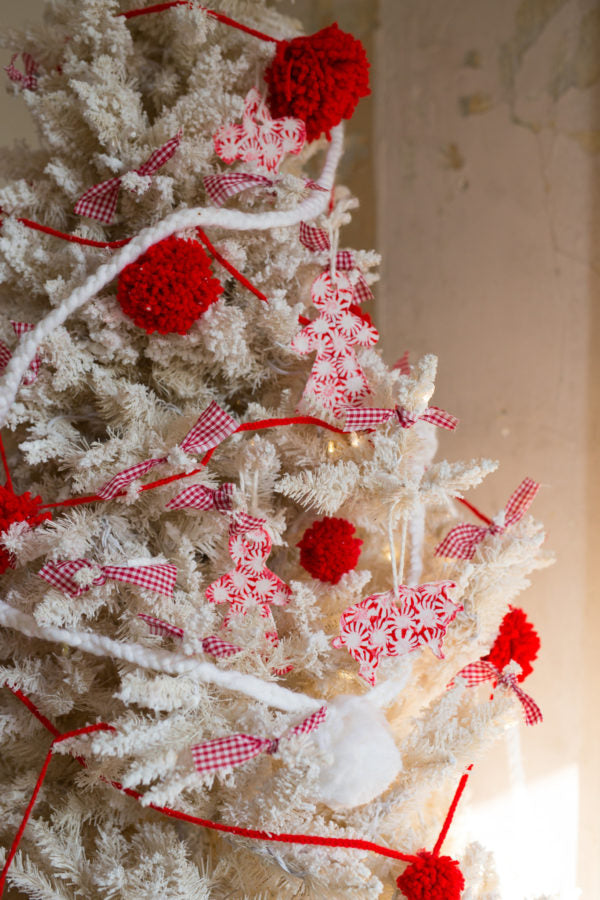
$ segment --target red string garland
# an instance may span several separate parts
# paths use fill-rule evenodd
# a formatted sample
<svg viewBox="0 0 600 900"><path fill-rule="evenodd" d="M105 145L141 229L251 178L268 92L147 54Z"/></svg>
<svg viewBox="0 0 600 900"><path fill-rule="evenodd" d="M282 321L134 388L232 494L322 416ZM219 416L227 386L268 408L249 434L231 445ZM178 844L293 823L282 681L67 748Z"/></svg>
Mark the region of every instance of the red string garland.
<svg viewBox="0 0 600 900"><path fill-rule="evenodd" d="M365 850L410 864L397 881L399 887L404 890L400 882L404 877L409 888L425 883L425 875L414 874L416 866L419 874L423 869L423 860L427 858L429 870L435 870L438 885L445 888L455 886L460 878L464 887L464 880L456 862L447 857L439 857L439 850L446 834L468 777L468 771L461 779L432 855L423 850L416 854L406 854L364 839L330 837L315 835L276 833L215 822L155 804L148 804L148 808L172 818L209 829L252 839L294 844ZM98 731L115 731L115 727L105 723L98 723L62 734L23 692L5 682L6 687L17 697L53 736L53 740L39 775L32 795L0 875L0 894L4 889L9 868L16 853L46 775L52 756L54 745L69 738ZM421 893L405 894L411 900L459 900L460 893L442 893ZM114 788L139 801L143 797L142 793L122 786L119 782L102 779ZM76 760L81 766L86 767L85 759L77 755ZM434 875L428 874L429 884L436 886Z"/></svg>

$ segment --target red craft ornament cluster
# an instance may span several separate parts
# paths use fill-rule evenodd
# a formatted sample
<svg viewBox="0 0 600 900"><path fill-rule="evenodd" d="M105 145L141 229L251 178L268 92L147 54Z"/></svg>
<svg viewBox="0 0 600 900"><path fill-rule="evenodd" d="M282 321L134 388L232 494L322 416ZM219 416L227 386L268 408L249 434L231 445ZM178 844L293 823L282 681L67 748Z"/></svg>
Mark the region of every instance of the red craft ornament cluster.
<svg viewBox="0 0 600 900"><path fill-rule="evenodd" d="M531 663L536 659L541 645L539 636L534 627L527 619L523 610L519 608L509 607L509 611L503 618L498 635L489 653L482 659L491 663L501 672L512 661L517 662L523 671L517 676L519 683L534 671Z"/></svg>
<svg viewBox="0 0 600 900"><path fill-rule="evenodd" d="M34 527L51 518L50 512L39 510L43 500L40 496L32 497L29 491L17 496L12 490L0 485L0 535L4 535L13 523L26 522L30 527ZM13 566L13 558L9 551L0 545L0 575Z"/></svg>
<svg viewBox="0 0 600 900"><path fill-rule="evenodd" d="M456 861L447 856L438 856L426 851L420 851L417 859L408 866L402 875L398 877L397 884L407 900L460 900L461 894L465 886L464 878Z"/></svg>
<svg viewBox="0 0 600 900"><path fill-rule="evenodd" d="M369 63L362 43L351 35L340 30L335 22L314 35L278 42L275 56L264 76L269 89L268 101L273 117L291 116L304 120L308 140L312 141L324 133L329 137L331 128L351 117L360 98L369 95Z"/></svg>
<svg viewBox="0 0 600 900"><path fill-rule="evenodd" d="M322 581L337 584L343 575L355 568L361 552L362 540L354 537L355 527L351 522L340 518L326 517L319 521L315 521L311 527L307 529L298 545L300 549L300 562L304 569L315 578Z"/></svg>
<svg viewBox="0 0 600 900"><path fill-rule="evenodd" d="M198 242L172 236L152 246L138 259L121 272L118 282L117 299L124 313L139 327L151 334L156 331L161 334L175 333L186 334L192 326L220 296L222 289L220 281L212 275L209 257Z"/></svg>

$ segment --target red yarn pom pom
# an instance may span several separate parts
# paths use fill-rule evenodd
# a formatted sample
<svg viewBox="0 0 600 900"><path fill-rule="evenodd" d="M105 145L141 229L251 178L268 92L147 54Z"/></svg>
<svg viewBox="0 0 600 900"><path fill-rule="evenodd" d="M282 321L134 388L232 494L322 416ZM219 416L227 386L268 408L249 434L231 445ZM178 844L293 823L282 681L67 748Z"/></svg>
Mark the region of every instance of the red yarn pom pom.
<svg viewBox="0 0 600 900"><path fill-rule="evenodd" d="M527 619L523 609L509 607L509 611L504 617L501 624L499 633L488 655L482 658L491 663L501 671L513 660L518 663L522 670L517 681L522 682L533 670L531 663L536 659L541 645L539 636L532 625Z"/></svg>
<svg viewBox="0 0 600 900"><path fill-rule="evenodd" d="M172 236L152 246L138 259L123 270L119 277L117 299L124 313L149 334L157 331L161 334L174 333L185 334L191 326L219 297L222 291L222 284L212 275L209 258L198 242Z"/></svg>
<svg viewBox="0 0 600 900"><path fill-rule="evenodd" d="M313 577L337 585L343 574L355 568L361 552L362 540L354 537L355 527L351 522L340 518L326 517L319 521L315 521L311 527L307 529L298 545L301 551L300 563Z"/></svg>
<svg viewBox="0 0 600 900"><path fill-rule="evenodd" d="M305 121L308 141L312 141L324 132L329 137L330 130L344 118L350 118L360 98L369 95L369 63L362 43L351 35L340 30L336 22L313 35L279 42L275 56L264 76L269 88L268 103L273 117L292 116Z"/></svg>
<svg viewBox="0 0 600 900"><path fill-rule="evenodd" d="M446 856L437 857L427 851L421 851L418 855L418 859L411 863L397 880L397 885L408 900L460 900L461 893L465 886L464 878L456 861Z"/></svg>
<svg viewBox="0 0 600 900"><path fill-rule="evenodd" d="M52 514L48 511L40 511L39 507L43 503L40 496L32 497L29 491L21 495L17 495L4 486L0 486L0 535L4 534L14 522L26 522L33 527L50 518ZM9 551L0 545L0 575L13 566L13 558Z"/></svg>

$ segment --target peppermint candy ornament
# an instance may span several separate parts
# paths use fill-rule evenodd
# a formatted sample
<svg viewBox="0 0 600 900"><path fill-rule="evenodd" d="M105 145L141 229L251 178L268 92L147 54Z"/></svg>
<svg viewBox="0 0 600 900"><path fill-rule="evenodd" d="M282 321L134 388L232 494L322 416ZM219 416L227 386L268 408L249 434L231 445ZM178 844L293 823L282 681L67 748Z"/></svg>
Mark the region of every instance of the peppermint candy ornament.
<svg viewBox="0 0 600 900"><path fill-rule="evenodd" d="M376 670L382 657L395 657L407 654L426 644L438 658L443 658L442 642L449 624L463 607L453 602L448 596L448 591L456 587L455 582L443 581L424 584L413 588L401 585L396 599L393 591L371 595L357 604L346 609L340 619L340 635L332 640L333 646L339 649L345 647L353 658L359 663L359 675L372 686L376 684Z"/></svg>
<svg viewBox="0 0 600 900"><path fill-rule="evenodd" d="M235 569L216 580L206 589L206 597L209 602L218 604L228 602L230 607L223 623L224 627L228 625L234 615L246 615L250 609L258 608L261 616L270 620L270 629L265 636L276 645L277 636L270 608L271 604L278 606L286 605L291 597L291 589L277 576L266 567L265 562L271 552L272 540L263 525L266 520L247 517L235 517L230 525L229 552L235 564Z"/></svg>
<svg viewBox="0 0 600 900"><path fill-rule="evenodd" d="M306 130L303 120L286 116L274 120L259 92L253 87L245 97L242 124L230 124L222 126L214 135L213 140L216 153L225 162L229 164L237 160L254 163L257 170L272 173L277 171L286 153L299 154L306 140Z"/></svg>
<svg viewBox="0 0 600 900"><path fill-rule="evenodd" d="M312 284L311 297L314 306L320 311L320 315L295 336L290 347L301 355L316 350L316 357L303 396L316 398L322 406L337 415L343 413L347 407L356 407L370 391L366 378L356 358L355 346L373 346L378 340L378 333L373 326L352 312L353 296L353 286L346 276L337 271L333 278L329 271L319 276Z"/></svg>

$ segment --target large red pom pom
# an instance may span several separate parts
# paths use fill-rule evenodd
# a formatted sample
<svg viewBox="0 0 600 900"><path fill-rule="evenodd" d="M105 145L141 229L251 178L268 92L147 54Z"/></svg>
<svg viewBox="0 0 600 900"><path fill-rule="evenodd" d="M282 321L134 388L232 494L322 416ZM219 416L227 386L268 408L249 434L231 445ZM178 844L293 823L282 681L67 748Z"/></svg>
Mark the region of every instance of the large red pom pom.
<svg viewBox="0 0 600 900"><path fill-rule="evenodd" d="M355 527L351 522L340 518L326 517L319 521L315 521L311 527L307 529L298 545L301 551L300 563L313 577L337 585L343 574L355 568L361 552L362 540L354 537Z"/></svg>
<svg viewBox="0 0 600 900"><path fill-rule="evenodd" d="M397 880L397 885L408 900L460 900L461 893L465 886L464 878L456 861L446 856L436 856L426 851L421 851L418 855L418 859L411 863Z"/></svg>
<svg viewBox="0 0 600 900"><path fill-rule="evenodd" d="M117 299L124 313L132 319L135 324L150 334L157 330L160 334L174 333L185 334L191 326L219 297L222 291L222 284L212 275L209 258L198 242L172 236L149 248L142 256L123 270L119 277Z"/></svg>
<svg viewBox="0 0 600 900"><path fill-rule="evenodd" d="M48 511L41 511L42 498L40 496L32 497L30 491L18 496L4 486L0 486L0 535L4 534L14 522L26 522L33 527L50 518L52 514ZM0 545L0 575L13 566L13 559L9 551Z"/></svg>
<svg viewBox="0 0 600 900"><path fill-rule="evenodd" d="M522 682L533 670L531 663L536 659L541 645L539 636L532 625L527 619L523 609L509 607L509 611L504 617L501 624L499 633L488 655L482 658L491 663L501 671L513 660L518 663L522 670L518 677L518 681Z"/></svg>
<svg viewBox="0 0 600 900"><path fill-rule="evenodd" d="M308 141L314 140L323 132L329 137L330 130L344 118L350 118L360 98L369 95L369 63L362 43L351 35L340 30L336 23L310 36L279 42L275 56L264 76L269 88L268 103L273 117L291 116L305 121Z"/></svg>

